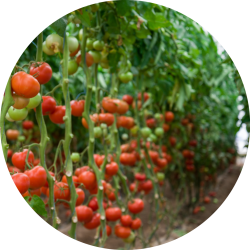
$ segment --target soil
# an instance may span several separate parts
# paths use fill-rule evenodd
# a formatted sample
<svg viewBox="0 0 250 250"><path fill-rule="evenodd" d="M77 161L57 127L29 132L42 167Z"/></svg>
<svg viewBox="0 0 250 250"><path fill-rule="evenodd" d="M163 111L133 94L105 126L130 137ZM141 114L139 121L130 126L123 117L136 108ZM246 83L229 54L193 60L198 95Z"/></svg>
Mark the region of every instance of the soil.
<svg viewBox="0 0 250 250"><path fill-rule="evenodd" d="M197 214L190 214L184 218L176 217L173 224L171 229L169 229L169 224L170 222L168 218L160 223L156 234L157 238L153 238L149 245L150 247L160 245L169 242L178 238L186 234L194 229L200 225L210 217L222 204L230 193L236 183L241 171L245 159L237 159L237 164L231 167L220 176L218 178L216 190L216 201L213 197L209 204L204 205L205 209L204 211L201 211ZM144 200L145 204L145 207L143 211L140 215L143 225L143 230L144 240L148 238L155 224L155 218L153 218L153 222L149 220L150 208L151 206L149 200L151 199L146 199L148 200ZM76 233L76 237L78 241L88 244L93 244L96 231L94 230L88 230L83 227L80 223L78 223ZM124 246L123 240L118 238L112 234L106 241L105 248L114 249L123 248ZM63 221L58 230L67 235L67 233L70 229L70 225L69 221ZM168 193L168 203L170 203L170 207L172 207L174 212L175 202L171 193ZM137 249L144 248L139 239L133 249Z"/></svg>

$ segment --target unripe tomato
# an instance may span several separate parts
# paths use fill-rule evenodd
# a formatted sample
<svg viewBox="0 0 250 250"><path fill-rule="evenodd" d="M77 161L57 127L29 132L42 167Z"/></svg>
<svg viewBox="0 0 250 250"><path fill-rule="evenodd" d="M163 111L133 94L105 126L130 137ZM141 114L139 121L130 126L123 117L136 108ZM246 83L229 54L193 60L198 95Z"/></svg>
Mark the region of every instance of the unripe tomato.
<svg viewBox="0 0 250 250"><path fill-rule="evenodd" d="M75 207L77 217L79 222L83 222L87 223L91 221L93 217L93 210L90 208L86 206L82 205Z"/></svg>
<svg viewBox="0 0 250 250"><path fill-rule="evenodd" d="M46 172L43 167L39 166L37 166L29 170L25 171L24 173L29 177L30 181L30 189L38 189L44 186L46 182L47 178Z"/></svg>
<svg viewBox="0 0 250 250"><path fill-rule="evenodd" d="M76 153L72 153L71 156L71 160L75 163L80 161L80 154L75 152Z"/></svg>
<svg viewBox="0 0 250 250"><path fill-rule="evenodd" d="M15 174L11 176L18 190L21 194L23 194L29 189L30 183L29 177L25 174L21 173L16 173L18 174Z"/></svg>
<svg viewBox="0 0 250 250"><path fill-rule="evenodd" d="M17 130L8 129L6 132L6 135L7 139L12 140L17 140L17 139L19 135L19 131Z"/></svg>
<svg viewBox="0 0 250 250"><path fill-rule="evenodd" d="M41 102L42 98L40 93L39 93L34 97L29 99L29 102L26 108L31 109L33 109L37 107Z"/></svg>
<svg viewBox="0 0 250 250"><path fill-rule="evenodd" d="M166 178L165 177L164 173L158 172L156 175L156 176L158 180L158 181L162 181Z"/></svg>
<svg viewBox="0 0 250 250"><path fill-rule="evenodd" d="M105 45L103 41L98 41L98 40L94 42L93 43L93 48L98 51L102 51L104 47L104 45Z"/></svg>
<svg viewBox="0 0 250 250"><path fill-rule="evenodd" d="M149 140L150 138L150 141L155 142L157 141L157 139L156 135L152 134L151 133L148 139Z"/></svg>
<svg viewBox="0 0 250 250"><path fill-rule="evenodd" d="M118 77L122 83L127 83L133 79L133 74L130 72L126 72L128 73L123 73L118 75Z"/></svg>
<svg viewBox="0 0 250 250"><path fill-rule="evenodd" d="M92 50L88 52L91 56L92 54L93 60L94 58L94 63L99 63L101 61L102 57L101 53L98 51L92 51Z"/></svg>
<svg viewBox="0 0 250 250"><path fill-rule="evenodd" d="M162 137L164 134L164 129L160 127L159 127L154 130L156 131L154 131L156 136L158 137Z"/></svg>
<svg viewBox="0 0 250 250"><path fill-rule="evenodd" d="M123 239L123 240L125 243L129 243L129 244L133 242L135 239L135 234L131 231L130 235L129 236L129 237Z"/></svg>
<svg viewBox="0 0 250 250"><path fill-rule="evenodd" d="M102 129L99 127L94 127L94 137L96 138L100 138L102 135Z"/></svg>
<svg viewBox="0 0 250 250"><path fill-rule="evenodd" d="M26 73L26 72L21 71L14 74L11 80L11 86L13 91L19 96L26 98L30 98L34 97L39 93L40 89L40 85L38 81L32 76Z"/></svg>
<svg viewBox="0 0 250 250"><path fill-rule="evenodd" d="M26 98L16 95L17 94L13 94L13 97L12 95L14 102L13 108L18 109L22 109L26 107L27 107L27 104L28 106L30 99L28 98Z"/></svg>
<svg viewBox="0 0 250 250"><path fill-rule="evenodd" d="M78 47L74 52L70 53L70 57L75 57L77 55L81 48L80 43L79 43Z"/></svg>
<svg viewBox="0 0 250 250"><path fill-rule="evenodd" d="M117 207L109 207L111 208L107 208L105 212L106 218L109 221L116 221L120 219L122 214L121 209Z"/></svg>
<svg viewBox="0 0 250 250"><path fill-rule="evenodd" d="M41 84L45 84L49 82L52 76L52 70L49 64L44 62L40 63L41 62L37 62L33 64L32 63L30 70L30 75L34 76L39 83Z"/></svg>
<svg viewBox="0 0 250 250"><path fill-rule="evenodd" d="M23 129L29 130L33 128L34 127L34 123L31 121L27 121L29 120L25 121L22 123Z"/></svg>
<svg viewBox="0 0 250 250"><path fill-rule="evenodd" d="M46 41L44 41L43 44L42 48L44 53L48 55L53 55L56 53L54 51L46 46Z"/></svg>
<svg viewBox="0 0 250 250"><path fill-rule="evenodd" d="M68 65L68 74L71 75L75 74L76 73L78 69L78 65L76 61L77 60L69 60Z"/></svg>
<svg viewBox="0 0 250 250"><path fill-rule="evenodd" d="M17 152L13 154L12 158L12 162L14 166L21 170L24 170L25 169L25 165L26 165L25 161L28 151L28 149L24 149L23 152ZM31 150L30 152L29 150L28 163L32 163L33 165L34 159L34 155Z"/></svg>
<svg viewBox="0 0 250 250"><path fill-rule="evenodd" d="M64 120L63 119L66 113L66 107L64 106L56 106L55 110L54 111L54 112L49 114L49 117L52 122L56 124L63 124L64 122Z"/></svg>
<svg viewBox="0 0 250 250"><path fill-rule="evenodd" d="M150 128L146 127L145 127L141 129L141 134L143 138L148 138L152 132Z"/></svg>
<svg viewBox="0 0 250 250"><path fill-rule="evenodd" d="M63 52L63 38L57 34L54 33L54 34L49 35L46 39L46 47L50 50L54 52L54 53Z"/></svg>
<svg viewBox="0 0 250 250"><path fill-rule="evenodd" d="M88 188L89 190L94 188L96 184L96 177L94 173L90 171L86 171L86 172L81 173L79 177L79 182L83 184L87 190Z"/></svg>
<svg viewBox="0 0 250 250"><path fill-rule="evenodd" d="M42 106L42 111L43 115L48 115L54 112L55 112L56 108L56 101L50 96L43 96L42 99L43 99Z"/></svg>
<svg viewBox="0 0 250 250"><path fill-rule="evenodd" d="M88 50L92 50L93 48L93 44L95 40L96 39L90 38L88 38L86 42L86 46Z"/></svg>
<svg viewBox="0 0 250 250"><path fill-rule="evenodd" d="M15 109L11 106L8 111L8 113L11 119L13 119L15 121L19 121L23 120L27 117L28 113L28 109L27 108L19 109Z"/></svg>
<svg viewBox="0 0 250 250"><path fill-rule="evenodd" d="M14 120L10 118L9 114L7 113L5 117L7 121L8 120L10 122L14 122Z"/></svg>
<svg viewBox="0 0 250 250"><path fill-rule="evenodd" d="M111 163L106 165L106 169L105 173L110 176L116 175L119 169L119 167L117 163L115 162L111 162Z"/></svg>
<svg viewBox="0 0 250 250"><path fill-rule="evenodd" d="M74 37L73 36L69 36L68 39L69 52L71 53L76 51L78 48L79 44L78 40Z"/></svg>
<svg viewBox="0 0 250 250"><path fill-rule="evenodd" d="M91 5L90 5L92 13L93 12L97 12L98 11L100 7L99 3Z"/></svg>

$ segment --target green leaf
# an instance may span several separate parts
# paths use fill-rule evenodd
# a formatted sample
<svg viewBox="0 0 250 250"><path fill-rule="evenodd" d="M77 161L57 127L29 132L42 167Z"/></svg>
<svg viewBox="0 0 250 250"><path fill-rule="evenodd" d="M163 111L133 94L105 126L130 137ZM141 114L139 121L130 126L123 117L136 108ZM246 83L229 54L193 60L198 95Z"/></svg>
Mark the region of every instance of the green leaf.
<svg viewBox="0 0 250 250"><path fill-rule="evenodd" d="M91 23L90 19L89 14L86 8L82 8L81 11L82 9L82 14L81 14L77 11L75 12L77 17L81 20L82 24L87 27L91 27Z"/></svg>
<svg viewBox="0 0 250 250"><path fill-rule="evenodd" d="M110 53L108 56L109 66L110 64L110 72L112 73L116 72L117 66L120 58L120 54L118 53Z"/></svg>
<svg viewBox="0 0 250 250"><path fill-rule="evenodd" d="M151 34L149 30L148 29L143 26L145 25L142 25L140 29L141 30L136 30L136 36L141 39L147 38L149 34L150 35Z"/></svg>
<svg viewBox="0 0 250 250"><path fill-rule="evenodd" d="M153 30L157 30L164 27L167 27L169 24L168 20L164 17L163 13L158 13L160 12L154 13L150 10L145 13L144 18L148 21L148 25L149 29Z"/></svg>
<svg viewBox="0 0 250 250"><path fill-rule="evenodd" d="M173 231L176 235L180 237L184 236L187 232L184 230L178 229Z"/></svg>
<svg viewBox="0 0 250 250"><path fill-rule="evenodd" d="M67 16L65 16L61 18L56 21L50 25L56 33L62 37L64 37L64 34L66 29L67 23Z"/></svg>
<svg viewBox="0 0 250 250"><path fill-rule="evenodd" d="M35 195L34 195L29 202L29 198L31 197L25 197L25 199L34 211L38 214L46 218L47 218L47 212L45 208L45 205L43 201L39 196Z"/></svg>
<svg viewBox="0 0 250 250"><path fill-rule="evenodd" d="M116 1L115 3L117 11L119 15L123 16L128 12L130 11L130 1L128 0L119 0L121 1Z"/></svg>

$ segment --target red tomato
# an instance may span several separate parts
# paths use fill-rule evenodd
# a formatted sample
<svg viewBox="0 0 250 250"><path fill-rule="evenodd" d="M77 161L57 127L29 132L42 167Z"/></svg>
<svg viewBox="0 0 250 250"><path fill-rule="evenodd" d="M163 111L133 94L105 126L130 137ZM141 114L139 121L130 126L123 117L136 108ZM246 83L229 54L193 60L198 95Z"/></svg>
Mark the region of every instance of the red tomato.
<svg viewBox="0 0 250 250"><path fill-rule="evenodd" d="M117 110L117 106L115 102L113 101L114 100L108 97L104 97L102 100L102 106L107 112L111 113L115 113Z"/></svg>
<svg viewBox="0 0 250 250"><path fill-rule="evenodd" d="M100 215L101 214L98 213L94 214L90 222L84 224L84 227L90 230L97 228L100 224Z"/></svg>
<svg viewBox="0 0 250 250"><path fill-rule="evenodd" d="M81 173L88 171L90 171L90 168L88 166L84 166L80 168L78 168L75 170L75 174L78 178L79 177ZM78 181L79 183L79 178Z"/></svg>
<svg viewBox="0 0 250 250"><path fill-rule="evenodd" d="M13 154L12 158L12 162L14 166L23 171L24 171L26 163L25 162L28 151L28 149L24 149L23 152L17 152ZM31 150L30 152L29 150L28 163L32 163L33 165L34 159L34 155Z"/></svg>
<svg viewBox="0 0 250 250"><path fill-rule="evenodd" d="M49 187L48 181L47 180L44 186L45 187ZM55 175L53 172L49 171L50 174L53 178Z"/></svg>
<svg viewBox="0 0 250 250"><path fill-rule="evenodd" d="M8 148L7 157L7 158L11 158L13 153L13 151L9 149Z"/></svg>
<svg viewBox="0 0 250 250"><path fill-rule="evenodd" d="M72 177L75 187L78 187L79 185L79 180L77 176L72 176ZM65 175L63 176L61 181L67 184L69 184L67 182L67 178Z"/></svg>
<svg viewBox="0 0 250 250"><path fill-rule="evenodd" d="M63 117L65 116L66 112L66 107L64 106L56 106L55 110L54 112L49 114L49 117L52 122L56 124L63 124L64 122Z"/></svg>
<svg viewBox="0 0 250 250"><path fill-rule="evenodd" d="M50 96L42 96L43 101L42 104L42 111L43 115L48 115L52 113L56 110L56 101Z"/></svg>
<svg viewBox="0 0 250 250"><path fill-rule="evenodd" d="M204 203L209 204L211 201L210 197L208 196L207 195L204 199Z"/></svg>
<svg viewBox="0 0 250 250"><path fill-rule="evenodd" d="M52 70L49 64L44 62L40 63L41 62L37 62L33 64L32 63L30 70L30 75L33 75L37 80L40 84L45 84L49 82L52 76Z"/></svg>
<svg viewBox="0 0 250 250"><path fill-rule="evenodd" d="M142 190L144 190L147 195L153 188L153 185L151 180L148 180L142 183Z"/></svg>
<svg viewBox="0 0 250 250"><path fill-rule="evenodd" d="M165 168L163 167L167 166L167 160L164 158L158 158L157 161L157 166L161 168Z"/></svg>
<svg viewBox="0 0 250 250"><path fill-rule="evenodd" d="M8 129L6 132L6 135L7 139L12 140L17 140L17 139L19 135L19 131L17 130Z"/></svg>
<svg viewBox="0 0 250 250"><path fill-rule="evenodd" d="M156 120L153 118L149 119L146 120L147 127L152 128L154 128L156 125Z"/></svg>
<svg viewBox="0 0 250 250"><path fill-rule="evenodd" d="M59 183L54 184L54 198L55 200L60 199L69 200L70 198L70 188L69 190L68 184L66 184L62 182L57 182ZM48 188L47 192L47 196L49 196L48 194L49 190Z"/></svg>
<svg viewBox="0 0 250 250"><path fill-rule="evenodd" d="M146 102L149 98L149 97L148 93L144 92L144 102ZM139 101L140 99L141 101L141 93L138 93L138 97L137 95Z"/></svg>
<svg viewBox="0 0 250 250"><path fill-rule="evenodd" d="M28 130L33 128L34 124L32 121L25 121L22 123L23 129L24 129Z"/></svg>
<svg viewBox="0 0 250 250"><path fill-rule="evenodd" d="M120 114L121 115L125 114L129 109L129 105L125 102L121 100L117 99L113 99L113 102L116 106L116 113Z"/></svg>
<svg viewBox="0 0 250 250"><path fill-rule="evenodd" d="M164 131L165 132L169 131L170 127L169 124L165 124L165 122L162 127L163 127Z"/></svg>
<svg viewBox="0 0 250 250"><path fill-rule="evenodd" d="M22 173L18 173L11 176L11 177L20 193L23 194L27 191L30 185L30 181L28 176L25 174Z"/></svg>
<svg viewBox="0 0 250 250"><path fill-rule="evenodd" d="M88 205L88 207L90 207L93 211L97 211L99 207L98 204L97 198L95 197L93 197L90 201Z"/></svg>
<svg viewBox="0 0 250 250"><path fill-rule="evenodd" d="M36 96L40 91L40 85L38 81L32 76L26 73L26 72L21 71L14 74L11 80L11 85L12 89L16 94L25 98L32 98Z"/></svg>
<svg viewBox="0 0 250 250"><path fill-rule="evenodd" d="M111 176L116 175L119 169L119 167L117 163L115 162L111 162L111 163L106 165L106 171L105 171L107 175Z"/></svg>
<svg viewBox="0 0 250 250"><path fill-rule="evenodd" d="M130 215L122 215L120 221L122 225L126 227L130 227L131 225L133 220L132 219Z"/></svg>
<svg viewBox="0 0 250 250"><path fill-rule="evenodd" d="M194 208L193 213L194 214L196 214L201 211L199 210L202 209L198 206Z"/></svg>
<svg viewBox="0 0 250 250"><path fill-rule="evenodd" d="M128 227L124 227L120 225L116 225L115 228L115 235L120 238L124 239L129 237L131 233L131 229Z"/></svg>
<svg viewBox="0 0 250 250"><path fill-rule="evenodd" d="M109 221L116 221L120 219L122 214L121 209L117 207L109 207L111 208L107 208L105 212L106 218Z"/></svg>
<svg viewBox="0 0 250 250"><path fill-rule="evenodd" d="M135 199L131 202L130 200L128 203L128 208L131 213L136 214L141 212L144 208L144 203L141 199L137 198Z"/></svg>
<svg viewBox="0 0 250 250"><path fill-rule="evenodd" d="M154 163L157 163L157 161L159 157L159 156L158 152L154 151L151 151L150 149L149 154L150 157Z"/></svg>
<svg viewBox="0 0 250 250"><path fill-rule="evenodd" d="M78 206L75 208L77 217L79 222L83 222L87 223L91 221L93 217L93 213L92 209L86 206L82 205L80 206Z"/></svg>
<svg viewBox="0 0 250 250"><path fill-rule="evenodd" d="M42 192L42 189L41 188L37 188L39 189L29 190L30 195L33 196L34 195L41 196Z"/></svg>
<svg viewBox="0 0 250 250"><path fill-rule="evenodd" d="M136 173L135 175L135 179L139 181L144 181L146 179L146 175L143 173Z"/></svg>
<svg viewBox="0 0 250 250"><path fill-rule="evenodd" d="M110 236L112 232L112 228L108 225L106 225L106 232L107 236ZM102 229L100 232L100 236L102 236Z"/></svg>
<svg viewBox="0 0 250 250"><path fill-rule="evenodd" d="M94 173L90 171L86 171L86 172L81 173L79 177L79 182L83 184L85 188L90 190L94 188L96 185L96 177Z"/></svg>
<svg viewBox="0 0 250 250"><path fill-rule="evenodd" d="M133 101L133 97L129 95L124 95L122 98L122 100L126 102L128 105L132 105Z"/></svg>
<svg viewBox="0 0 250 250"><path fill-rule="evenodd" d="M85 101L83 100L77 101L73 100L70 102L71 108L71 113L72 115L77 117L81 117L83 112L84 112Z"/></svg>
<svg viewBox="0 0 250 250"><path fill-rule="evenodd" d="M11 166L9 167L8 168L9 172L12 173L17 174L15 173L20 173L21 171L21 170L15 167Z"/></svg>
<svg viewBox="0 0 250 250"><path fill-rule="evenodd" d="M170 137L169 139L171 146L175 146L176 144L176 138L174 137Z"/></svg>
<svg viewBox="0 0 250 250"><path fill-rule="evenodd" d="M76 206L75 204L76 207L80 205L84 202L85 198L85 194L83 190L79 188L76 188L76 192L78 196L76 202Z"/></svg>
<svg viewBox="0 0 250 250"><path fill-rule="evenodd" d="M133 220L131 225L131 229L136 230L140 228L142 224L141 220L138 218L137 218Z"/></svg>
<svg viewBox="0 0 250 250"><path fill-rule="evenodd" d="M134 154L130 153L122 153L120 156L120 161L123 165L134 166L136 162L136 156Z"/></svg>
<svg viewBox="0 0 250 250"><path fill-rule="evenodd" d="M47 178L46 172L45 169L41 166L37 166L29 170L25 171L24 173L29 177L30 181L30 189L38 189L44 186L46 182Z"/></svg>
<svg viewBox="0 0 250 250"><path fill-rule="evenodd" d="M173 112L169 111L168 111L166 112L165 113L165 121L170 122L172 122L174 118L174 116Z"/></svg>
<svg viewBox="0 0 250 250"><path fill-rule="evenodd" d="M114 115L109 113L104 113L106 114L99 114L98 118L100 123L104 123L108 125L106 126L111 126L114 122Z"/></svg>

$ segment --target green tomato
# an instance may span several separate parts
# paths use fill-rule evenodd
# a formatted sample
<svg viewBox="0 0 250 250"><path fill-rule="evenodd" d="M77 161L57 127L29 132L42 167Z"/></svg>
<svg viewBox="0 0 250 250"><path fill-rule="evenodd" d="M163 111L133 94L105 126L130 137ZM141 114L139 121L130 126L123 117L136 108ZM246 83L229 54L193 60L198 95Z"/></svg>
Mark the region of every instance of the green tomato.
<svg viewBox="0 0 250 250"><path fill-rule="evenodd" d="M152 131L150 128L146 127L145 127L141 129L141 133L142 137L146 139L147 138L151 135Z"/></svg>
<svg viewBox="0 0 250 250"><path fill-rule="evenodd" d="M87 49L92 50L93 48L93 44L95 40L92 38L88 38L86 42L86 45Z"/></svg>
<svg viewBox="0 0 250 250"><path fill-rule="evenodd" d="M127 83L133 79L133 74L130 72L126 72L128 73L123 73L119 75L118 76L121 82L123 83Z"/></svg>
<svg viewBox="0 0 250 250"><path fill-rule="evenodd" d="M99 63L101 61L102 57L101 53L98 51L89 51L88 53L92 55L94 60L94 63Z"/></svg>
<svg viewBox="0 0 250 250"><path fill-rule="evenodd" d="M40 93L38 93L35 97L31 98L30 99L29 103L26 108L31 109L33 109L37 107L41 102L42 98Z"/></svg>
<svg viewBox="0 0 250 250"><path fill-rule="evenodd" d="M42 48L44 53L48 55L53 55L56 53L54 51L46 46L46 41L44 41L43 44Z"/></svg>
<svg viewBox="0 0 250 250"><path fill-rule="evenodd" d="M122 240L126 243L132 243L135 239L135 235L131 230L130 236L127 238L126 238Z"/></svg>
<svg viewBox="0 0 250 250"><path fill-rule="evenodd" d="M15 121L19 121L23 120L27 117L28 113L28 109L26 108L18 110L19 109L15 109L11 106L8 111L8 113L11 119Z"/></svg>
<svg viewBox="0 0 250 250"><path fill-rule="evenodd" d="M107 63L103 63L101 62L100 64L103 69L109 69L109 64Z"/></svg>
<svg viewBox="0 0 250 250"><path fill-rule="evenodd" d="M130 129L131 134L134 136L136 136L138 132L139 129L138 126L134 126L134 127Z"/></svg>
<svg viewBox="0 0 250 250"><path fill-rule="evenodd" d="M20 142L24 142L26 138L24 137L26 136L18 136L17 140Z"/></svg>
<svg viewBox="0 0 250 250"><path fill-rule="evenodd" d="M154 118L159 121L161 118L161 114L157 113L154 115Z"/></svg>
<svg viewBox="0 0 250 250"><path fill-rule="evenodd" d="M102 129L99 127L94 127L94 137L96 138L100 138L102 135Z"/></svg>
<svg viewBox="0 0 250 250"><path fill-rule="evenodd" d="M78 36L80 41L82 41L83 33L83 29L80 29Z"/></svg>
<svg viewBox="0 0 250 250"><path fill-rule="evenodd" d="M9 114L7 113L5 117L8 121L13 122L14 122L14 120L10 118Z"/></svg>
<svg viewBox="0 0 250 250"><path fill-rule="evenodd" d="M98 40L93 43L93 48L98 51L102 51L105 45L103 41L100 41Z"/></svg>
<svg viewBox="0 0 250 250"><path fill-rule="evenodd" d="M78 153L72 153L71 156L71 160L75 163L79 162L80 160L80 154Z"/></svg>
<svg viewBox="0 0 250 250"><path fill-rule="evenodd" d="M91 8L92 13L93 12L97 12L98 11L100 7L99 3L95 4L94 4L90 6Z"/></svg>
<svg viewBox="0 0 250 250"><path fill-rule="evenodd" d="M128 140L128 134L124 134L126 133L122 134L122 138L124 141Z"/></svg>
<svg viewBox="0 0 250 250"><path fill-rule="evenodd" d="M55 33L50 35L46 38L46 44L47 48L48 48L53 51L55 52L53 53L63 52L63 38L57 34Z"/></svg>
<svg viewBox="0 0 250 250"><path fill-rule="evenodd" d="M107 129L107 124L103 123L101 123L100 127L103 129Z"/></svg>
<svg viewBox="0 0 250 250"><path fill-rule="evenodd" d="M75 52L78 48L79 44L78 40L74 37L73 36L69 36L71 37L68 37L68 44L70 53L71 53Z"/></svg>
<svg viewBox="0 0 250 250"><path fill-rule="evenodd" d="M153 134L150 134L149 138L150 138L152 142L156 142L157 141L157 137Z"/></svg>
<svg viewBox="0 0 250 250"><path fill-rule="evenodd" d="M157 127L154 132L157 137L162 137L164 134L164 129L160 127Z"/></svg>
<svg viewBox="0 0 250 250"><path fill-rule="evenodd" d="M75 16L72 21L73 21L74 24L81 24L81 20L77 17Z"/></svg>
<svg viewBox="0 0 250 250"><path fill-rule="evenodd" d="M162 181L166 178L165 177L164 173L158 172L157 174L156 172L156 176L158 180L158 181Z"/></svg>
<svg viewBox="0 0 250 250"><path fill-rule="evenodd" d="M68 74L71 75L75 74L76 73L78 69L78 65L76 61L74 60L70 60L68 63Z"/></svg>

